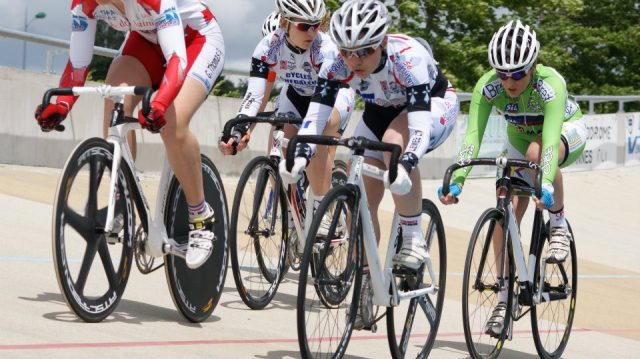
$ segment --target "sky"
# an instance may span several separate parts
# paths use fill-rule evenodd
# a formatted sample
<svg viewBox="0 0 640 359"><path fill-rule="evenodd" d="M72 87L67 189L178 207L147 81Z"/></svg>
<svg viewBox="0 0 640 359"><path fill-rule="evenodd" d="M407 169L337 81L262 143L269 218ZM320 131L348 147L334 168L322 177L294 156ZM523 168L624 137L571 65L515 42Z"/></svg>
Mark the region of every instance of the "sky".
<svg viewBox="0 0 640 359"><path fill-rule="evenodd" d="M275 7L273 0L203 0L210 7L222 29L226 48L225 69L240 70L248 73L251 55L261 36L261 27L265 18ZM18 31L24 31L25 21L25 9L27 12L28 32L65 40L69 40L70 32L70 0L0 0L0 27L6 28ZM21 68L23 59L23 42L19 40L0 37L0 66ZM47 52L58 48L35 44L27 43L26 52L26 66L28 70L44 72L46 70ZM68 53L64 52L53 57L53 72L61 73L68 59ZM37 12L45 12L47 17L29 22Z"/></svg>

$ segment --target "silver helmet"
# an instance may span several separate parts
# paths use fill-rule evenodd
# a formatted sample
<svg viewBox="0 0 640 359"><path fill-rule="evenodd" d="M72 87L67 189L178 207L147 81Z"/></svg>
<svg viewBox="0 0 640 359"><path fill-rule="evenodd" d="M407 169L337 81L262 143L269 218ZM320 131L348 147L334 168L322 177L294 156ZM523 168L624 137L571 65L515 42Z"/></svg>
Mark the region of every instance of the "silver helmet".
<svg viewBox="0 0 640 359"><path fill-rule="evenodd" d="M272 11L266 18L262 26L262 35L263 37L279 28L280 18L280 13L277 11Z"/></svg>
<svg viewBox="0 0 640 359"><path fill-rule="evenodd" d="M311 23L314 23L322 21L326 13L326 8L323 0L275 0L275 3L278 10L283 17L288 20L296 19Z"/></svg>
<svg viewBox="0 0 640 359"><path fill-rule="evenodd" d="M379 1L375 0L349 0L342 5L332 16L330 24L330 34L336 45L340 48L350 49L354 50L367 47L376 47L380 45L387 33L389 26L389 16L386 6Z"/></svg>

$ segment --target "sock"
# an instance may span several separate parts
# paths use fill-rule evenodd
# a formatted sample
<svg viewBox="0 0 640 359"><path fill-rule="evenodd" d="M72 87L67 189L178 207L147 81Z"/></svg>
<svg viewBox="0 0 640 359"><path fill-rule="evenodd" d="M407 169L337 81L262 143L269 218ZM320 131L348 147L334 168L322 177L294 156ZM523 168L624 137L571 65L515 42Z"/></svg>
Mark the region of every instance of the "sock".
<svg viewBox="0 0 640 359"><path fill-rule="evenodd" d="M209 205L208 205L204 199L202 202L196 205L188 205L189 221L193 223L198 222L212 215L213 211Z"/></svg>
<svg viewBox="0 0 640 359"><path fill-rule="evenodd" d="M562 208L555 212L548 210L550 217L550 226L551 228L555 227L559 227L566 228L568 227L565 217L564 208L563 206Z"/></svg>
<svg viewBox="0 0 640 359"><path fill-rule="evenodd" d="M399 215L400 222L403 233L404 238L410 237L411 238L422 238L421 218L420 214L409 216Z"/></svg>

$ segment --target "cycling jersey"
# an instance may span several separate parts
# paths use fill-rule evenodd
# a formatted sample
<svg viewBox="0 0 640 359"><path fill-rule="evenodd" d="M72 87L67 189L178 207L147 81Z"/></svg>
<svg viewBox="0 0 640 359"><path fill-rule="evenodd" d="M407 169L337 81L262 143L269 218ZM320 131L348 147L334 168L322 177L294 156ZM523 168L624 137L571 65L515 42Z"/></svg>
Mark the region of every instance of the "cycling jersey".
<svg viewBox="0 0 640 359"><path fill-rule="evenodd" d="M327 34L318 32L309 49L305 50L294 47L286 39L286 31L280 28L262 39L254 50L247 90L242 102L239 113L251 116L256 114L264 98L269 71L275 73L277 77L300 96L308 97L312 95L317 82L318 72L327 52L335 46Z"/></svg>
<svg viewBox="0 0 640 359"><path fill-rule="evenodd" d="M94 0L73 0L71 5L72 23L70 58L60 81L60 87L82 86L85 81L93 53L93 48L98 20L102 20L115 30L135 32L151 43L158 45L166 62L162 81L153 102L166 109L176 97L183 83L188 66L185 36L193 37L199 33L218 31L212 12L201 2L197 0L124 0L122 10L112 4L99 4ZM223 52L217 51L215 56L217 60L215 66L222 62Z"/></svg>
<svg viewBox="0 0 640 359"><path fill-rule="evenodd" d="M548 184L552 183L559 163L558 150L564 123L576 121L583 116L576 102L568 95L564 78L552 68L537 64L528 86L518 98L509 98L494 70L489 71L477 82L472 95L466 134L457 159L460 163L476 157L480 149L481 142L492 107L507 120L507 135L510 141L523 155L526 151L526 146L539 136L542 136L541 166L543 171L543 183ZM576 135L568 140L568 151L575 153L583 149L587 137ZM453 182L463 185L471 168L467 167L454 172Z"/></svg>
<svg viewBox="0 0 640 359"><path fill-rule="evenodd" d="M430 51L422 44L415 39L402 35L389 34L387 38L387 45L383 50L381 64L373 73L363 78L357 77L349 68L336 48L332 48L331 53L327 54L319 74L319 80L303 125L300 134L318 134L322 132L336 99L337 90L346 84L357 92L365 101L365 123L368 117L374 122L383 112L398 114L406 109L408 113L410 136L405 154L411 153L419 160L430 148L433 121L440 126L445 139L451 132L458 109L457 98L451 85L440 70ZM437 111L432 113L432 97L443 99L447 96L447 103L439 106ZM398 111L375 111L375 107L394 108ZM394 118L386 119L379 118L381 122L386 121L387 126ZM380 132L370 128L373 133Z"/></svg>

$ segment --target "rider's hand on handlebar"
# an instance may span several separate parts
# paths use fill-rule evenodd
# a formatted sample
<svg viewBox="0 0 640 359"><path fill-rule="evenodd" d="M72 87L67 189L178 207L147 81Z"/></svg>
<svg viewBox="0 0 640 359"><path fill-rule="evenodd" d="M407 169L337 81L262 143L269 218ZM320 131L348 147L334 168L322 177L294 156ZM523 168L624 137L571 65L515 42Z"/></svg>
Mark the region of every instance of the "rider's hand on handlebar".
<svg viewBox="0 0 640 359"><path fill-rule="evenodd" d="M143 109L140 110L138 114L138 120L142 127L148 130L153 133L157 133L161 132L163 128L166 124L166 121L164 117L165 109L158 105L154 103L151 104L151 109L147 115L143 114Z"/></svg>
<svg viewBox="0 0 640 359"><path fill-rule="evenodd" d="M38 105L35 112L35 118L38 124L43 132L48 132L55 129L60 131L64 130L64 126L60 125L60 124L66 117L70 110L70 106L64 102L60 102L58 103L52 103L48 105L43 109L41 105Z"/></svg>
<svg viewBox="0 0 640 359"><path fill-rule="evenodd" d="M537 208L542 209L550 209L554 204L554 188L552 184L543 184L541 190L542 194L540 198L534 196L533 199L535 203Z"/></svg>
<svg viewBox="0 0 640 359"><path fill-rule="evenodd" d="M234 155L243 150L247 148L250 137L250 123L237 123L231 132L230 138L225 142L220 139L218 146L219 150L225 155ZM235 119L242 118L247 116L243 114L238 114Z"/></svg>
<svg viewBox="0 0 640 359"><path fill-rule="evenodd" d="M398 165L397 170L397 176L393 183L389 183L389 170L385 171L383 181L386 189L387 188L393 193L399 195L405 195L409 193L412 187L412 182L406 169L402 165Z"/></svg>
<svg viewBox="0 0 640 359"><path fill-rule="evenodd" d="M456 198L460 195L462 188L460 184L454 183L449 185L449 192L446 197L443 194L442 186L439 186L438 191L438 196L441 202L446 205L458 203L458 198Z"/></svg>
<svg viewBox="0 0 640 359"><path fill-rule="evenodd" d="M290 172L286 170L286 161L284 160L280 161L279 166L279 172L282 179L285 184L292 184L298 182L302 177L303 170L304 170L308 163L308 160L304 157L296 157L294 160L294 164Z"/></svg>

